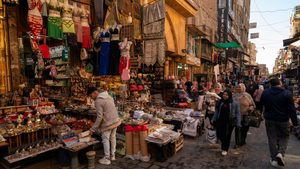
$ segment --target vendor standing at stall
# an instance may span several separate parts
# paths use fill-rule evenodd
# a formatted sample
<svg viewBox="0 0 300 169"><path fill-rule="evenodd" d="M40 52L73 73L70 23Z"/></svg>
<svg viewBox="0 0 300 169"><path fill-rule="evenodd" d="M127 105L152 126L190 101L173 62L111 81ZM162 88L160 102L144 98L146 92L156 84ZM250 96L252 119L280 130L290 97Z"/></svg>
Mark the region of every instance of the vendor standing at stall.
<svg viewBox="0 0 300 169"><path fill-rule="evenodd" d="M116 142L116 132L117 128L121 123L121 121L118 115L117 109L113 99L108 93L106 89L99 91L94 87L92 87L88 89L87 95L91 97L95 102L97 117L95 122L91 129L90 128L91 133L101 133L105 156L101 159L99 161L100 164L109 165L111 164L111 160L115 160Z"/></svg>

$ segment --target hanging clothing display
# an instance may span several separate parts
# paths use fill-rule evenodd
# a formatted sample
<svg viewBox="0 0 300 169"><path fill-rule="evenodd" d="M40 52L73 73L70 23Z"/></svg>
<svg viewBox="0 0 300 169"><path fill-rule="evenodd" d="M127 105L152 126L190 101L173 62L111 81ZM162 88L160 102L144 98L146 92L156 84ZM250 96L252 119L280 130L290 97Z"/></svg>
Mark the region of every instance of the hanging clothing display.
<svg viewBox="0 0 300 169"><path fill-rule="evenodd" d="M109 63L110 41L110 33L108 32L103 32L100 34L101 40L101 48L99 62L99 75L108 75L109 71Z"/></svg>
<svg viewBox="0 0 300 169"><path fill-rule="evenodd" d="M165 26L164 27L165 23L165 20L163 19L164 20L157 21L150 24L144 25L143 28L144 38L148 39L159 38L163 38L164 36L165 28L164 30Z"/></svg>
<svg viewBox="0 0 300 169"><path fill-rule="evenodd" d="M82 28L82 47L88 49L92 48L91 40L91 36L90 27L84 26Z"/></svg>
<svg viewBox="0 0 300 169"><path fill-rule="evenodd" d="M131 40L126 42L122 42L119 44L121 53L121 56L119 66L119 73L122 74L123 70L126 69L126 68L128 64L128 69L130 69L130 48L132 44Z"/></svg>
<svg viewBox="0 0 300 169"><path fill-rule="evenodd" d="M145 7L144 6L143 13L143 25L147 25L147 24L155 22L159 20L161 20L165 18L165 4L164 0L160 0L155 3L149 5Z"/></svg>
<svg viewBox="0 0 300 169"><path fill-rule="evenodd" d="M68 10L63 10L62 26L62 29L64 33L75 33L75 29L74 22L72 18L72 13L73 15L72 9L66 9Z"/></svg>
<svg viewBox="0 0 300 169"><path fill-rule="evenodd" d="M158 62L161 66L164 64L165 60L165 40L163 39L157 39L155 40L145 40L145 47L144 62L147 66L154 65L158 60Z"/></svg>
<svg viewBox="0 0 300 169"><path fill-rule="evenodd" d="M49 10L48 25L48 36L59 39L62 39L63 37L62 24L62 20L60 16L60 12L56 10Z"/></svg>
<svg viewBox="0 0 300 169"><path fill-rule="evenodd" d="M88 23L88 17L90 16L86 15L83 15L81 19L82 33L82 47L88 49L92 48L92 45L91 40L92 42L91 36L91 32L90 27ZM83 24L84 23L86 24Z"/></svg>
<svg viewBox="0 0 300 169"><path fill-rule="evenodd" d="M82 28L80 14L74 14L73 19L75 27L76 36L77 40L77 42L81 43L82 41L82 36L83 38L82 32Z"/></svg>
<svg viewBox="0 0 300 169"><path fill-rule="evenodd" d="M109 74L112 75L119 75L119 63L121 55L120 53L119 42L120 44L119 35L119 29L117 28L112 29L111 27L110 31L112 38L110 44L110 55L109 60L110 58L109 66L110 70Z"/></svg>
<svg viewBox="0 0 300 169"><path fill-rule="evenodd" d="M43 19L41 14L40 11L42 7L42 4L40 0L28 0L28 7L29 5L28 15L27 19L30 30L31 35L33 38L31 39L32 47L35 50L39 49L38 48L38 43L43 26Z"/></svg>

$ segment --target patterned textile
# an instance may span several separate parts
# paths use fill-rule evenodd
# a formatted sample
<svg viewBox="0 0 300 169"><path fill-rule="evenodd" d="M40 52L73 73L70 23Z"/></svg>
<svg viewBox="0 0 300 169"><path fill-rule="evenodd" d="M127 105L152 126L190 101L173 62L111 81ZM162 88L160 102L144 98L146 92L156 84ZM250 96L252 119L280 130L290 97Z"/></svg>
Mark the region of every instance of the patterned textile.
<svg viewBox="0 0 300 169"><path fill-rule="evenodd" d="M144 6L143 13L143 25L145 25L161 20L165 18L165 4L164 0L160 0L155 3L152 4L145 7Z"/></svg>
<svg viewBox="0 0 300 169"><path fill-rule="evenodd" d="M58 17L54 17L50 16L48 18L48 36L55 38L62 39L63 35L62 28L62 19Z"/></svg>
<svg viewBox="0 0 300 169"><path fill-rule="evenodd" d="M29 15L28 16L28 23L30 30L31 33L33 37L31 40L33 50L38 49L38 42L42 28L43 28L43 20L41 16Z"/></svg>
<svg viewBox="0 0 300 169"><path fill-rule="evenodd" d="M73 20L63 19L62 22L62 29L64 33L75 33L75 29Z"/></svg>
<svg viewBox="0 0 300 169"><path fill-rule="evenodd" d="M153 65L158 61L159 64L162 65L164 64L165 58L165 40L163 39L157 39L155 40L145 40L145 46L144 63L148 66Z"/></svg>
<svg viewBox="0 0 300 169"><path fill-rule="evenodd" d="M165 26L165 20L163 20L165 19L161 20L145 25L144 24L143 31L143 35L144 39L162 38L164 37L165 28L164 24Z"/></svg>

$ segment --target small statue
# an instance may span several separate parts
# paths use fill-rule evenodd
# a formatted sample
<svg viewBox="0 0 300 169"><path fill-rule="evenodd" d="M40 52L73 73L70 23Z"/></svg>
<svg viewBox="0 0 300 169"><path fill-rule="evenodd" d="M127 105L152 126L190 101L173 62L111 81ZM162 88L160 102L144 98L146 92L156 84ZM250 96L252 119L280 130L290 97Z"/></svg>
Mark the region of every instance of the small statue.
<svg viewBox="0 0 300 169"><path fill-rule="evenodd" d="M41 123L40 114L38 111L36 114L35 124L35 128L38 129L41 127Z"/></svg>
<svg viewBox="0 0 300 169"><path fill-rule="evenodd" d="M28 115L28 119L26 128L26 132L32 132L34 128L33 125L32 119L32 115L30 112Z"/></svg>
<svg viewBox="0 0 300 169"><path fill-rule="evenodd" d="M23 119L23 115L21 114L19 114L17 120L18 126L17 124L17 129L20 134L23 130L24 128L24 126L22 125Z"/></svg>

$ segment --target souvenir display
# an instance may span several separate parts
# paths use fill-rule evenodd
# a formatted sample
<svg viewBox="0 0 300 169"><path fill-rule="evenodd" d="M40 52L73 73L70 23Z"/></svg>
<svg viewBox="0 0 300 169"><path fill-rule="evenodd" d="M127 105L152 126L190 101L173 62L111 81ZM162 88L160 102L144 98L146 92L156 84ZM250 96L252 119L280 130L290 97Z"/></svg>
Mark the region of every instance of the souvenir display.
<svg viewBox="0 0 300 169"><path fill-rule="evenodd" d="M108 94L113 100L122 123L117 129L117 152L133 160L140 160L147 163L156 154L161 154L162 149L169 151L172 156L183 147L183 134L195 137L199 135L204 116L201 112L196 112L192 109L183 90L176 90L174 83L165 82L166 76L171 69L178 67L177 62L185 59L178 57L175 52L166 53L171 57L165 58L166 51L165 26L166 22L165 3L161 0L146 5L142 7L139 1L121 0L110 1L98 0L90 1L48 0L28 0L28 16L27 20L32 48L28 47L29 42L22 44L24 58L24 62L30 60L30 65L26 62L26 69L24 74L31 73L36 76L26 79L22 89L12 93L10 97L0 96L0 143L4 142L8 144L6 153L2 155L7 163L11 164L32 158L31 163L40 155L60 148L59 154L68 158L71 153L72 159L68 163L74 165L78 154L84 152L88 160L87 167L91 169L95 167L95 158L97 149L102 147L97 145L95 151L89 151L92 145L100 143L96 138L100 133L91 130L99 113L99 106L93 95L87 95L88 89L95 86L99 91L106 90ZM165 102L167 97L174 98L178 108L168 108L169 102ZM179 59L168 70L166 60L170 61L173 56ZM21 9L19 16L24 16ZM9 109L8 105L16 105ZM20 30L26 26L19 26ZM174 48L181 47L176 44ZM81 168L76 166L70 168ZM194 88L198 87L195 83ZM15 88L12 84L11 89Z"/></svg>

